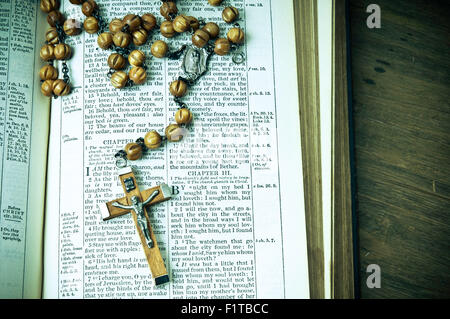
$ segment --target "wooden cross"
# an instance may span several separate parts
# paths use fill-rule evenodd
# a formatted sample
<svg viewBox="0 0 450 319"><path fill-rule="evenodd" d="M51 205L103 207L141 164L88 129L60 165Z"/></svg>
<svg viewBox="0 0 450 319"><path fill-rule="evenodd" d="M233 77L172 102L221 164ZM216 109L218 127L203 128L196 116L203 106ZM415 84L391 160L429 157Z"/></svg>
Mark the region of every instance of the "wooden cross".
<svg viewBox="0 0 450 319"><path fill-rule="evenodd" d="M136 179L131 167L126 167L119 170L119 178L122 184L126 196L100 205L103 220L105 221L129 213L131 213L145 253L155 284L160 285L169 281L169 277L166 270L159 248L151 226L147 211L145 206L162 202L171 198L171 192L169 187L165 184L160 185L140 192L137 184Z"/></svg>

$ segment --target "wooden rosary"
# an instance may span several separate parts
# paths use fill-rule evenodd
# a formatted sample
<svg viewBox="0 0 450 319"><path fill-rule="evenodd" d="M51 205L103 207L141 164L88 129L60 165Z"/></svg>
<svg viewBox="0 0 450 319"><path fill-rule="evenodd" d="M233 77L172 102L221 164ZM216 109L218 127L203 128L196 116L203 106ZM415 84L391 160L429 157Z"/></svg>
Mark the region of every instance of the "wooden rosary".
<svg viewBox="0 0 450 319"><path fill-rule="evenodd" d="M94 0L70 0L71 4L81 5L81 9L86 18L82 24L74 19L65 19L59 9L59 0L41 0L40 7L44 12L48 13L47 20L51 27L46 31L46 44L40 49L40 57L49 63L40 69L40 77L42 81L41 91L46 96L63 96L70 93L69 71L66 62L72 55L71 49L64 41L65 37L81 34L81 24L85 31L91 34L98 33L97 44L102 49L116 51L108 57L107 62L110 69L107 75L112 85L118 89L145 83L147 79L147 70L144 51L133 48L146 44L150 33L157 28L166 39L185 32L192 32L192 44L188 44L173 52L169 52L168 43L159 39L151 45L151 54L156 58L182 59L182 75L170 83L169 90L179 108L174 117L176 122L166 127L164 137L153 129L133 143L128 143L123 150L118 151L115 156L119 177L126 197L118 199L99 205L102 217L105 221L131 212L146 257L156 286L169 282L169 277L148 217L146 206L169 200L173 194L165 183L141 192L137 185L136 178L131 168L127 164L127 160L133 161L141 158L144 151L159 148L163 141L177 142L181 140L184 132L183 127L191 123L194 115L181 100L188 90L207 70L208 59L214 53L221 56L235 50L232 61L238 64L244 62L244 55L235 51L244 41L244 33L237 23L228 31L226 38L218 38L220 31L219 26L213 22L206 23L201 19L180 14L174 1L163 1L159 11L166 20L159 25L156 18L151 12L142 15L128 14L122 19L113 19L108 25L100 15L98 6ZM232 23L238 19L239 13L235 7L229 6L222 10L222 18L227 23ZM58 80L58 71L53 64L54 59L62 61L63 78ZM207 0L213 6L219 6L223 0ZM128 73L124 71L127 66L127 60L130 66Z"/></svg>
<svg viewBox="0 0 450 319"><path fill-rule="evenodd" d="M201 19L190 16L179 14L175 1L163 1L159 11L166 20L158 26L156 17L150 13L146 13L141 16L129 14L122 19L113 19L108 25L100 15L97 3L93 0L70 0L71 4L81 5L82 13L87 17L82 24L74 19L65 19L62 13L58 10L60 5L59 0L41 0L40 5L41 10L48 13L47 20L50 26L46 33L46 42L40 51L40 57L49 63L40 69L40 77L42 82L41 91L45 96L63 96L70 93L70 81L66 61L71 58L72 52L70 46L63 42L67 36L74 36L80 34L83 26L84 30L90 34L98 33L97 44L103 50L111 49L115 52L108 57L107 62L110 69L108 76L113 86L118 89L145 83L147 76L144 52L138 49L130 49L131 45L141 46L147 43L149 33L159 27L161 34L166 38L172 38L178 34L190 31L192 35L192 45L186 45L174 52L169 52L168 44L164 41L158 40L151 45L151 54L157 58L179 59L183 55L183 62L182 67L184 75L170 83L169 90L179 108L175 115L175 123L167 126L164 137L154 130L148 132L144 138L140 138L134 143L127 144L124 149L116 154L120 166L125 165L127 160L136 160L140 158L144 150L158 148L164 139L173 142L181 141L183 134L180 126L190 124L193 119L193 115L181 98L186 95L189 86L193 85L198 78L206 72L206 64L209 57L212 53L222 56L227 54L244 42L244 33L237 23L228 31L227 38L218 38L220 30L218 25L213 22L206 23ZM235 7L229 6L222 10L222 18L227 23L232 23L238 19L240 13ZM54 59L63 61L62 65L63 79L58 79L58 71L53 64ZM243 54L235 54L232 59L236 63L243 63ZM223 0L207 0L211 6L219 6ZM123 70L127 67L127 60L131 67L128 73ZM211 40L215 40L214 44L210 44ZM109 26L109 31L104 30Z"/></svg>

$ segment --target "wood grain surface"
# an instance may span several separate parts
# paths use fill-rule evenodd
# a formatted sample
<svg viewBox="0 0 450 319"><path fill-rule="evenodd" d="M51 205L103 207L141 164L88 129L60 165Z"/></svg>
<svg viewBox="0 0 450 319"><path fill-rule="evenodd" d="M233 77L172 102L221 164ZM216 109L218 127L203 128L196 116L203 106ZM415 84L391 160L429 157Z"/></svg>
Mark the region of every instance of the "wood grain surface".
<svg viewBox="0 0 450 319"><path fill-rule="evenodd" d="M449 1L403 0L382 0L372 1L350 0L350 7L354 132L357 198L357 211L359 231L359 267L361 298L445 298L450 297L450 79L449 73L450 59L449 41L450 37ZM371 2L381 6L381 29L369 29L366 25L366 8ZM381 289L369 289L366 285L368 264L378 264L381 268Z"/></svg>
<svg viewBox="0 0 450 319"><path fill-rule="evenodd" d="M126 197L106 203L106 208L109 212L109 217L102 219L107 220L130 213L134 222L136 230L141 242L141 245L147 259L152 275L153 280L156 282L158 277L163 277L167 275L167 271L161 254L158 246L158 242L153 231L148 212L150 204L147 207L143 206L146 221L150 236L153 243L153 247L149 247L142 228L139 224L136 211L133 209L129 209L119 208L112 205L115 202L127 206L133 206L131 198L134 196L138 197L141 202L145 202L154 191L158 190L159 194L150 202L154 204L168 200L168 197L165 197L160 186L155 187L146 190L141 193L138 186L136 178L130 167L123 168L124 172L119 172L119 178L123 188ZM124 181L132 179L133 188L127 189L126 182Z"/></svg>

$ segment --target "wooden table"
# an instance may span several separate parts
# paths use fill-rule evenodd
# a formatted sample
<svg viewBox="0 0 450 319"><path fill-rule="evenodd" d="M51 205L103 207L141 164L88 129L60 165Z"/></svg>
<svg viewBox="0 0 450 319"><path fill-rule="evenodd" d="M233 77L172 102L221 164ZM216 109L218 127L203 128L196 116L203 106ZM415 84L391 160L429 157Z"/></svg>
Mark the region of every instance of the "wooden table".
<svg viewBox="0 0 450 319"><path fill-rule="evenodd" d="M373 1L350 0L350 7L354 132L357 198L356 204L359 234L359 258L360 292L362 298L450 298L450 76L449 72L450 60L450 1L381 0ZM381 29L369 29L366 25L366 8L371 2L381 6ZM366 269L369 264L378 264L381 268L381 289L369 289L366 285Z"/></svg>

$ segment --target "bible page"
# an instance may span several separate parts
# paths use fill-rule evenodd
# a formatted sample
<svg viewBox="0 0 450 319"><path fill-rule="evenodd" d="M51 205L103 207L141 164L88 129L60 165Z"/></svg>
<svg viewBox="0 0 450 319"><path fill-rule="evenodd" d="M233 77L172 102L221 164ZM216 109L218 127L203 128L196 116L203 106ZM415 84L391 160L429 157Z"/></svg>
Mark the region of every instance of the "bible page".
<svg viewBox="0 0 450 319"><path fill-rule="evenodd" d="M180 75L180 60L150 58L150 44L157 40L165 40L173 52L192 39L188 32L166 40L156 29L147 44L138 48L146 53L148 78L145 84L119 90L112 87L107 76L109 70L106 61L111 51L103 51L97 47L97 36L84 33L65 41L74 48L74 56L69 63L72 91L71 95L52 101L52 110L45 243L44 297L55 298L309 298L308 269L296 69L294 25L292 1L248 0L231 0L226 2L240 11L239 23L246 33L246 43L239 49L246 58L243 64L233 64L232 54L225 56L211 55L208 64L208 70L182 100L194 114L194 120L180 143L164 143L159 149L146 151L140 160L131 163L141 190L166 182L172 188L173 198L167 202L148 207L150 219L170 277L169 284L155 288L130 214L108 221L102 221L98 205L124 196L115 165L114 154L150 130L156 130L162 135L168 123L173 123L177 107L168 91L168 84ZM143 2L111 0L97 0L101 14L108 22L131 13L137 14L152 13L162 22L159 12L160 1ZM218 23L223 38L232 26L222 21L221 14L223 7L211 7L206 0L177 1L179 13ZM84 20L79 7L63 1L61 10L69 17Z"/></svg>
<svg viewBox="0 0 450 319"><path fill-rule="evenodd" d="M322 199L324 258L324 297L328 299L332 298L332 275L331 271L332 267L332 178L333 174L332 167L332 119L334 115L332 104L332 98L333 94L332 89L332 53L333 47L332 43L333 15L333 1L327 0L317 0L318 27L318 43L319 71L320 111L321 151L322 185Z"/></svg>
<svg viewBox="0 0 450 319"><path fill-rule="evenodd" d="M42 279L42 255L46 163L49 126L50 101L40 93L39 71L41 64L38 51L45 41L46 20L39 7L39 1L17 0L1 1L0 36L0 151L1 156L0 167L1 176L0 181L1 196L0 207L0 298L37 298L41 297Z"/></svg>

